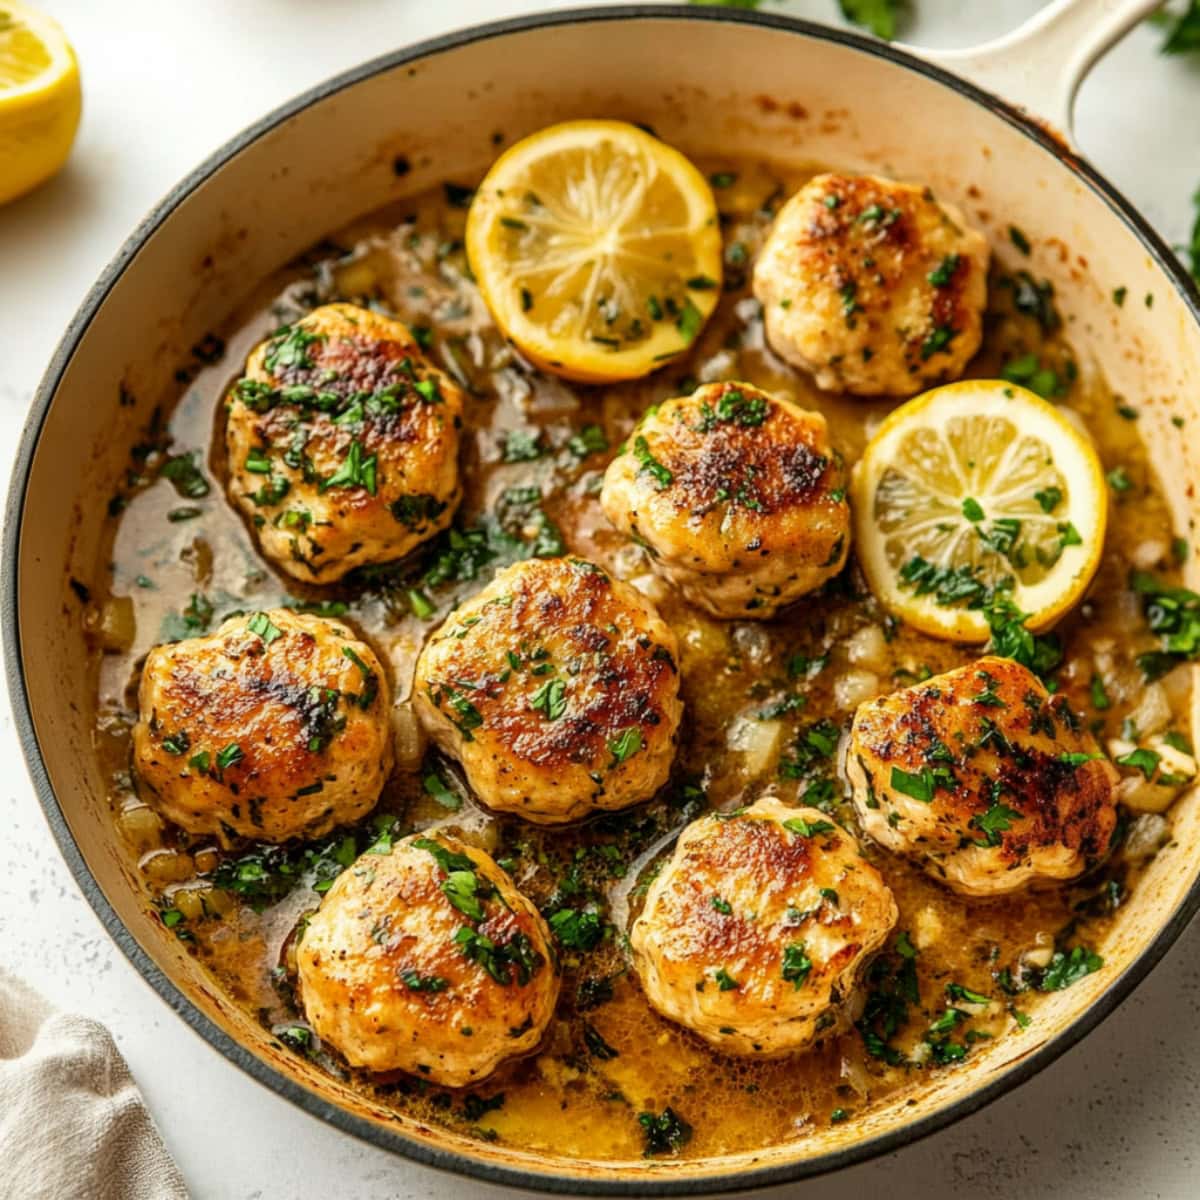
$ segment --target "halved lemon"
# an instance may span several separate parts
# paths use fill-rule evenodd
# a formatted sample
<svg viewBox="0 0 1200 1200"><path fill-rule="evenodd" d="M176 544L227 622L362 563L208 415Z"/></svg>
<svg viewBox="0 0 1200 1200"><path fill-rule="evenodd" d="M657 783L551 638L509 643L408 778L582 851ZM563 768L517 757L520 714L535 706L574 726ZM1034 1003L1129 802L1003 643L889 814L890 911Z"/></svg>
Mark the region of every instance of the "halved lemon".
<svg viewBox="0 0 1200 1200"><path fill-rule="evenodd" d="M0 204L14 198L43 182L59 170L69 154L79 122L81 107L81 88L76 56L61 29L54 20L13 0L0 0Z"/></svg>
<svg viewBox="0 0 1200 1200"><path fill-rule="evenodd" d="M532 362L551 372L583 382L608 382L641 377L686 351L717 304L721 285L721 238L714 196L705 178L683 154L634 125L608 120L578 120L548 127L516 143L495 162L473 198L466 227L466 250L480 290L499 327Z"/></svg>
<svg viewBox="0 0 1200 1200"><path fill-rule="evenodd" d="M851 486L858 557L872 591L890 611L923 632L959 642L984 642L989 636L989 624L980 608L989 590L1000 586L1023 613L1031 630L1045 629L1080 599L1100 562L1107 518L1107 495L1102 467L1089 440L1056 408L1028 390L1003 381L971 380L933 389L898 407L883 423L854 469Z"/></svg>

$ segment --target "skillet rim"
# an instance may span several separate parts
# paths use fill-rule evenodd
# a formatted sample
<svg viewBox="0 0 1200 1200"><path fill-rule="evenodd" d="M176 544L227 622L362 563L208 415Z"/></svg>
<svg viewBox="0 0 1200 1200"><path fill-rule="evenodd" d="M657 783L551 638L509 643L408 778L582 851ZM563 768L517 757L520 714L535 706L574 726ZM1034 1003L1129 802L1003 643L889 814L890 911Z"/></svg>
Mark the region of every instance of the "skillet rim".
<svg viewBox="0 0 1200 1200"><path fill-rule="evenodd" d="M262 1085L335 1128L421 1164L491 1183L566 1195L638 1196L698 1196L734 1188L746 1190L820 1176L896 1151L974 1113L1025 1082L1073 1047L1110 1015L1158 963L1200 909L1199 878L1153 938L1095 1002L1052 1039L964 1098L882 1135L808 1159L773 1166L694 1175L606 1181L603 1176L579 1177L558 1169L542 1172L494 1163L461 1152L438 1148L356 1116L284 1076L230 1037L196 1007L150 957L116 913L86 863L52 787L35 730L21 653L17 581L21 524L31 468L44 423L68 363L102 305L131 262L182 202L253 142L311 106L375 76L432 55L534 29L598 22L646 20L725 22L766 28L852 49L910 70L987 109L1060 161L1095 193L1135 236L1200 325L1200 289L1165 242L1116 187L1088 163L1061 145L1033 116L961 78L888 43L844 30L774 13L677 4L632 4L564 9L482 23L422 41L376 57L310 87L229 139L175 186L141 220L86 295L59 342L35 394L19 440L6 502L0 566L0 628L5 654L5 670L15 726L34 788L56 843L79 888L109 934L141 976L195 1033Z"/></svg>

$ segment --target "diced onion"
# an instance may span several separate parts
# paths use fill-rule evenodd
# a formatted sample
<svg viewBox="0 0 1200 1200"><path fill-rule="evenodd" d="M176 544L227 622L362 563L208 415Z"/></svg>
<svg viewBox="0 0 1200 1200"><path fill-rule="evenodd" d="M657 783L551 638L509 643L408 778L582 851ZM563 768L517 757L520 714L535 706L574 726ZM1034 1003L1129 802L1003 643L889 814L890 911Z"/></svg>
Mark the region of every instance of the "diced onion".
<svg viewBox="0 0 1200 1200"><path fill-rule="evenodd" d="M664 601L668 594L668 588L664 580L652 571L631 578L629 582L635 589L656 603Z"/></svg>
<svg viewBox="0 0 1200 1200"><path fill-rule="evenodd" d="M887 669L887 644L883 629L878 625L872 624L859 629L847 642L847 653L851 663L881 673Z"/></svg>
<svg viewBox="0 0 1200 1200"><path fill-rule="evenodd" d="M425 746L425 736L419 721L411 705L406 703L395 706L392 713L393 741L396 767L401 770L410 771L418 769L424 756Z"/></svg>
<svg viewBox="0 0 1200 1200"><path fill-rule="evenodd" d="M646 562L646 551L636 543L630 542L624 545L613 555L612 562L613 573L620 579L624 581L645 570Z"/></svg>
<svg viewBox="0 0 1200 1200"><path fill-rule="evenodd" d="M1124 856L1132 861L1149 857L1156 853L1168 838L1169 828L1166 819L1157 814L1149 813L1140 816L1131 823L1124 846Z"/></svg>
<svg viewBox="0 0 1200 1200"><path fill-rule="evenodd" d="M727 736L727 747L744 755L743 768L746 774L752 777L762 774L772 765L777 754L783 727L780 721L763 721L753 717L740 716L731 723Z"/></svg>
<svg viewBox="0 0 1200 1200"><path fill-rule="evenodd" d="M136 619L132 597L110 597L97 608L88 609L84 622L85 631L89 638L105 651L124 652L132 646L136 636Z"/></svg>
<svg viewBox="0 0 1200 1200"><path fill-rule="evenodd" d="M880 687L879 677L872 672L859 669L853 669L843 673L834 681L833 692L834 702L837 708L847 711L857 708L859 704L872 698L878 694Z"/></svg>
<svg viewBox="0 0 1200 1200"><path fill-rule="evenodd" d="M752 664L758 665L766 661L771 654L771 636L760 623L743 623L735 626L732 632L732 641L737 650L748 658Z"/></svg>
<svg viewBox="0 0 1200 1200"><path fill-rule="evenodd" d="M369 295L375 290L378 280L375 265L370 257L365 257L339 265L334 271L335 285L338 295L352 297Z"/></svg>
<svg viewBox="0 0 1200 1200"><path fill-rule="evenodd" d="M1152 569L1167 557L1168 547L1160 540L1145 540L1134 546L1130 554L1130 558L1134 566L1143 570Z"/></svg>
<svg viewBox="0 0 1200 1200"><path fill-rule="evenodd" d="M189 855L169 849L161 849L145 854L139 864L143 873L152 884L162 886L172 883L179 883L191 878L195 873L194 863Z"/></svg>
<svg viewBox="0 0 1200 1200"><path fill-rule="evenodd" d="M186 920L191 921L202 919L205 915L205 906L202 888L180 888L172 893L170 898L173 906L181 912Z"/></svg>
<svg viewBox="0 0 1200 1200"><path fill-rule="evenodd" d="M1117 796L1119 801L1135 812L1156 814L1165 811L1175 799L1180 789L1176 786L1164 786L1146 779L1140 773L1124 777L1117 787Z"/></svg>
<svg viewBox="0 0 1200 1200"><path fill-rule="evenodd" d="M134 853L140 857L149 851L161 848L163 828L163 824L156 812L144 805L124 809L117 819L118 827L123 837Z"/></svg>
<svg viewBox="0 0 1200 1200"><path fill-rule="evenodd" d="M1156 682L1145 686L1142 690L1137 703L1128 715L1139 736L1146 736L1154 734L1166 728L1171 723L1172 713L1166 690L1160 683Z"/></svg>

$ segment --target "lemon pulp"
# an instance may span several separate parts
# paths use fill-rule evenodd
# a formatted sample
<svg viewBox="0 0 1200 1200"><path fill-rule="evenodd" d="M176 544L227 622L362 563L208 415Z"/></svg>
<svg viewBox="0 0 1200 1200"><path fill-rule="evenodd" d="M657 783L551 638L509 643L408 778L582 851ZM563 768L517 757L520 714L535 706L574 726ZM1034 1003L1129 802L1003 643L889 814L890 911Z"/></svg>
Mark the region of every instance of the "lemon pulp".
<svg viewBox="0 0 1200 1200"><path fill-rule="evenodd" d="M12 0L0 0L0 204L20 195L44 181L60 169L69 153L79 122L81 99L79 74L74 53L58 25L48 17Z"/></svg>
<svg viewBox="0 0 1200 1200"><path fill-rule="evenodd" d="M682 154L637 127L614 121L574 121L544 129L516 144L495 163L473 200L467 224L467 252L482 293L500 328L539 366L570 378L595 382L642 376L688 349L717 303L721 281L721 248L715 201L706 180Z"/></svg>
<svg viewBox="0 0 1200 1200"><path fill-rule="evenodd" d="M873 590L893 612L925 632L962 641L985 641L990 631L978 601L985 590L1006 589L1033 629L1045 628L1081 597L1099 562L1104 533L1107 502L1101 466L1090 444L1058 410L1031 393L1002 381L968 381L928 392L895 410L872 439L854 473L856 533L860 560Z"/></svg>

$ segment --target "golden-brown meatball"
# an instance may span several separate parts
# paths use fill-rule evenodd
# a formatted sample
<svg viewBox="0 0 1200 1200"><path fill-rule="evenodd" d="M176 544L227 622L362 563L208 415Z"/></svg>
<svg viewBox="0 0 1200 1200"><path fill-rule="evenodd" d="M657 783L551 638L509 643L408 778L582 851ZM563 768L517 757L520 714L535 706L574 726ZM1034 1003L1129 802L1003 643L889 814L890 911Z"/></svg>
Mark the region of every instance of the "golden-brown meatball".
<svg viewBox="0 0 1200 1200"><path fill-rule="evenodd" d="M471 787L485 804L545 824L573 821L596 809L619 809L649 798L668 778L681 711L676 638L645 597L588 562L568 558L525 561L500 572L489 586L452 612L418 659L413 696L418 715L435 742L461 762Z"/></svg>
<svg viewBox="0 0 1200 1200"><path fill-rule="evenodd" d="M872 176L825 174L813 178L782 206L755 265L753 287L762 306L768 342L783 359L812 373L819 387L865 395L910 395L933 384L957 378L981 344L989 250L984 236L967 226L956 207L936 201L929 189Z"/></svg>
<svg viewBox="0 0 1200 1200"><path fill-rule="evenodd" d="M870 956L881 946L897 919L897 906L881 875L862 858L856 839L817 809L788 807L770 797L731 815L707 814L684 829L673 856L649 888L645 908L630 931L634 962L649 1002L665 1016L689 1028L725 1053L771 1057L802 1051L822 1035L847 1027L847 1003Z"/></svg>
<svg viewBox="0 0 1200 1200"><path fill-rule="evenodd" d="M189 832L215 834L225 840L234 835L276 842L295 837L313 837L363 816L374 807L392 765L389 687L383 669L371 648L340 622L278 609L228 618L212 635L155 647L147 657L139 687L140 718L133 733L135 771L159 812Z"/></svg>
<svg viewBox="0 0 1200 1200"><path fill-rule="evenodd" d="M336 880L303 931L296 952L300 1001L315 1032L353 1066L376 1072L404 1070L445 1086L464 1087L485 1078L504 1060L535 1049L553 1013L560 985L549 932L536 908L487 854L438 831L406 837L384 854L366 853Z"/></svg>
<svg viewBox="0 0 1200 1200"><path fill-rule="evenodd" d="M288 574L309 582L334 582L359 565L397 559L449 524L461 497L457 460L463 396L452 381L426 361L410 331L399 322L347 303L318 308L294 325L283 328L251 352L244 375L229 392L226 432L230 496L254 524L263 552Z"/></svg>
<svg viewBox="0 0 1200 1200"><path fill-rule="evenodd" d="M678 587L686 598L720 618L767 617L837 573L845 563L851 534L842 457L829 446L825 417L777 399L747 383L705 384L689 397L668 401L649 412L606 472L600 501L610 522L646 544L655 568Z"/></svg>
<svg viewBox="0 0 1200 1200"><path fill-rule="evenodd" d="M1062 696L1051 697L1031 671L1011 660L989 657L858 706L845 764L862 830L885 848L917 861L928 873L964 895L985 896L1011 892L1034 881L1071 879L1107 853L1116 821L1115 798L1116 773Z"/></svg>

